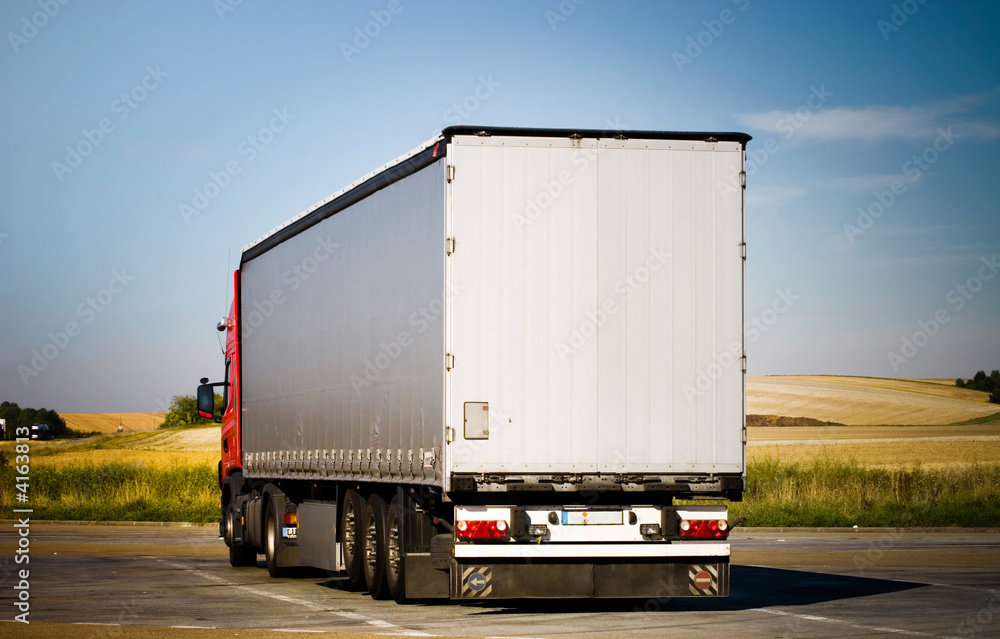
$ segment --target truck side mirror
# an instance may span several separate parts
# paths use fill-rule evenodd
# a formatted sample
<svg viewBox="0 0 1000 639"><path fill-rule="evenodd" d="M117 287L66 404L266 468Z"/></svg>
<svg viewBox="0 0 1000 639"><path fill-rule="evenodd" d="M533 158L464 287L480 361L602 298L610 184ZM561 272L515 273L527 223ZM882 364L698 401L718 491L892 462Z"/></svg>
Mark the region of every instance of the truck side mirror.
<svg viewBox="0 0 1000 639"><path fill-rule="evenodd" d="M197 403L198 413L200 417L211 419L215 419L215 401L214 384L203 383L208 380L203 378L203 382L197 389Z"/></svg>

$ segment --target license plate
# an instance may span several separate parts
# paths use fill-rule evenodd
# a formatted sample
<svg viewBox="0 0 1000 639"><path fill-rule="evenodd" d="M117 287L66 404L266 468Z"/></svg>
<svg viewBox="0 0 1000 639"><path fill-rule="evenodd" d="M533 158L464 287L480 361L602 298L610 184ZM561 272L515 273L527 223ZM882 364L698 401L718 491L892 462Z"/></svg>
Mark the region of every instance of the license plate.
<svg viewBox="0 0 1000 639"><path fill-rule="evenodd" d="M297 527L282 527L282 537L288 539L297 539Z"/></svg>
<svg viewBox="0 0 1000 639"><path fill-rule="evenodd" d="M600 510L596 511L563 511L562 516L562 525L622 525L624 521L623 516L623 511L615 511Z"/></svg>

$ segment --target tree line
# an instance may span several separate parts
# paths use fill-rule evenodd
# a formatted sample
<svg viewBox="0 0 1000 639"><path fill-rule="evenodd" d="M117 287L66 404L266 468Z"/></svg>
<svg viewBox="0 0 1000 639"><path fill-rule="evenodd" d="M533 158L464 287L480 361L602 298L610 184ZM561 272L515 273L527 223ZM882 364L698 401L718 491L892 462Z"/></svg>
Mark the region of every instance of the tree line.
<svg viewBox="0 0 1000 639"><path fill-rule="evenodd" d="M0 406L0 419L5 420L4 439L11 440L16 438L16 430L19 426L29 428L35 424L48 424L51 437L69 437L78 436L82 434L68 428L66 422L56 411L43 408L37 409L20 407L15 403L4 401Z"/></svg>
<svg viewBox="0 0 1000 639"><path fill-rule="evenodd" d="M988 376L983 370L979 370L971 379L965 380L961 378L957 378L955 382L956 387L986 392L990 394L989 402L1000 404L1000 370L993 370Z"/></svg>

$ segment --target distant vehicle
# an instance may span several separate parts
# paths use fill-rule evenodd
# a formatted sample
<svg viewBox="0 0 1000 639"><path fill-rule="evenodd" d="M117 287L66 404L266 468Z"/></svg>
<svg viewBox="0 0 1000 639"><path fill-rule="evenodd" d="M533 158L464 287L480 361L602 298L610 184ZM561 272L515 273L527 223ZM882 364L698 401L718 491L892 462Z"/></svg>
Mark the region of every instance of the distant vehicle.
<svg viewBox="0 0 1000 639"><path fill-rule="evenodd" d="M743 302L743 201L745 134L453 127L243 248L231 314L217 328L226 332L225 381L198 387L198 413L221 420L221 529L234 566L255 565L261 552L272 577L298 565L345 571L350 581L379 599L728 596L730 571L729 516L726 505L688 505L677 500L706 499L740 501L745 490ZM224 387L222 416L214 409L214 390Z"/></svg>
<svg viewBox="0 0 1000 639"><path fill-rule="evenodd" d="M30 439L35 440L47 440L52 439L51 430L49 424L33 424L31 427Z"/></svg>

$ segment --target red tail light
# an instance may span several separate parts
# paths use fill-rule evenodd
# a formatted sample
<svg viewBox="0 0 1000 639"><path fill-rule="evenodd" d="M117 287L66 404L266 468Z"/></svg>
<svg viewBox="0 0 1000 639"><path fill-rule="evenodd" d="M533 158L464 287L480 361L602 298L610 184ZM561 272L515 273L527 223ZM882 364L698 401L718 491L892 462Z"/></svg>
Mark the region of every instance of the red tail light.
<svg viewBox="0 0 1000 639"><path fill-rule="evenodd" d="M728 536L728 522L724 519L712 519L708 520L682 520L679 525L680 537L685 538L718 539L726 539Z"/></svg>
<svg viewBox="0 0 1000 639"><path fill-rule="evenodd" d="M459 520L456 524L456 535L458 539L506 539L510 536L507 522L503 520Z"/></svg>

